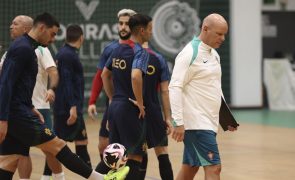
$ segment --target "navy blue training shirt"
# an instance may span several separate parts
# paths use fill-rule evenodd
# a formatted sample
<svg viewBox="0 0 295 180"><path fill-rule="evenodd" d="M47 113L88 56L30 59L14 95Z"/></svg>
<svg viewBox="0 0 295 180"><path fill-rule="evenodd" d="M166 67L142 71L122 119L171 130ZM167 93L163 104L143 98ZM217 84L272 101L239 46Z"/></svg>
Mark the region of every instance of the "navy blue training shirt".
<svg viewBox="0 0 295 180"><path fill-rule="evenodd" d="M169 69L166 61L163 57L163 56L159 54L148 48L146 49L149 54L149 61L148 66L147 73L144 79L145 82L144 99L145 104L160 105L158 98L158 91L159 83L166 81L169 81L170 77Z"/></svg>
<svg viewBox="0 0 295 180"><path fill-rule="evenodd" d="M114 40L105 47L100 57L99 62L97 68L97 69L102 70L104 69L102 68L104 68L107 61L111 55L114 49L115 49L120 45L119 40ZM109 100L107 96L106 97L106 106L110 105L109 104Z"/></svg>
<svg viewBox="0 0 295 180"><path fill-rule="evenodd" d="M27 117L33 115L32 112L33 105L32 104L32 96L38 70L37 58L35 52L35 48L37 48L39 44L36 41L26 34L13 41L9 48L7 52L6 58L4 62L3 67L0 78L0 120L17 119L20 117L26 116Z"/></svg>
<svg viewBox="0 0 295 180"><path fill-rule="evenodd" d="M120 44L118 40L114 40L105 47L100 57L99 62L97 68L98 69L103 70L103 67L104 69L106 63L113 51L113 50L117 48Z"/></svg>
<svg viewBox="0 0 295 180"><path fill-rule="evenodd" d="M59 51L56 56L58 72L59 74L59 84L56 90L56 96L54 106L54 113L57 115L68 115L71 107L76 105L78 114L83 114L84 86L84 81L83 68L81 63L79 59L78 51L79 50L67 44L65 44Z"/></svg>
<svg viewBox="0 0 295 180"><path fill-rule="evenodd" d="M105 66L112 71L112 75L114 87L114 92L113 99L126 99L130 98L135 99L132 87L131 78L131 73L132 69L139 69L145 74L147 70L148 60L148 54L142 47L142 46L129 40L119 45L116 49L114 49L112 54L109 58Z"/></svg>

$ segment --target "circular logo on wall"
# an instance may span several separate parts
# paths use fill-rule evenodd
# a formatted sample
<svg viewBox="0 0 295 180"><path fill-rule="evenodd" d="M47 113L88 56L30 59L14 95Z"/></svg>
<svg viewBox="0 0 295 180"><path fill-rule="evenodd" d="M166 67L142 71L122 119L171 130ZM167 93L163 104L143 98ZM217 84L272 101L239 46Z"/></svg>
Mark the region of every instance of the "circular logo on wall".
<svg viewBox="0 0 295 180"><path fill-rule="evenodd" d="M192 39L193 35L198 34L200 30L199 27L201 21L197 15L196 9L192 8L189 4L185 2L173 1L161 1L155 5L152 9L150 14L153 18L153 37L151 41L152 46L156 48L160 52L167 56L172 57L179 53L184 46Z"/></svg>

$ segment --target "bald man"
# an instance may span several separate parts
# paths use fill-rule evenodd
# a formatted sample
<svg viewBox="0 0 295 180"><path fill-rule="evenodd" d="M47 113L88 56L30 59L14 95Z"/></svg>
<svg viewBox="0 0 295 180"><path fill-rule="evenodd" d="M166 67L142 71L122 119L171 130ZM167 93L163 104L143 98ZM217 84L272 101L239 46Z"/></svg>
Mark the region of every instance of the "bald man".
<svg viewBox="0 0 295 180"><path fill-rule="evenodd" d="M31 17L23 15L18 15L20 16L16 16L11 23L10 28L10 36L12 40L13 40L22 35L29 32L33 25L33 19ZM2 56L0 64L0 73L1 71L5 57L6 57L6 53Z"/></svg>
<svg viewBox="0 0 295 180"><path fill-rule="evenodd" d="M178 142L184 141L183 164L177 176L176 180L193 180L201 165L204 167L205 175L206 180L220 180L221 164L216 138L216 134L218 130L219 118L219 112L221 104L221 98L223 94L221 86L221 74L220 57L215 49L220 47L223 42L228 31L228 25L225 19L220 14L209 14L203 21L201 32L198 37L195 36L191 42L186 45L176 58L171 80L169 86L169 92L173 123L175 127L171 137ZM232 132L237 129L231 128Z"/></svg>

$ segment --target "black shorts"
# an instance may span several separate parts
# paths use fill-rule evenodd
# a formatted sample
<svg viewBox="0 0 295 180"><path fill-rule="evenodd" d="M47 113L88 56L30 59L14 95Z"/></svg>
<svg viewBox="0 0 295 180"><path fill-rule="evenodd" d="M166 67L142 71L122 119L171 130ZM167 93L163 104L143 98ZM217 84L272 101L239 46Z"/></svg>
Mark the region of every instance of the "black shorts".
<svg viewBox="0 0 295 180"><path fill-rule="evenodd" d="M145 118L146 120L146 124L147 130L146 139L148 147L149 148L151 148L159 146L168 146L168 138L166 132L167 127L165 122L163 119L162 112L160 106L153 105L153 106L146 105L146 110L145 108L146 114Z"/></svg>
<svg viewBox="0 0 295 180"><path fill-rule="evenodd" d="M109 139L110 137L110 143L119 143L125 146L128 154L140 155L144 155L146 153L145 138L146 134L145 129L145 119L138 119L139 111L137 107L127 100L113 100L109 107L108 113L109 121L110 134Z"/></svg>
<svg viewBox="0 0 295 180"><path fill-rule="evenodd" d="M0 143L0 154L2 155L6 155L17 154L25 156L29 156L29 152L30 146L28 146L22 143L22 142L15 138L7 134L5 139L1 145Z"/></svg>
<svg viewBox="0 0 295 180"><path fill-rule="evenodd" d="M78 115L76 123L70 126L66 124L67 120L69 117L69 115L54 115L54 131L58 137L64 140L69 142L85 140L87 139L87 135L86 128L84 120L83 115Z"/></svg>
<svg viewBox="0 0 295 180"><path fill-rule="evenodd" d="M107 127L108 115L107 117L108 111L108 106L106 106L106 109L103 115L103 118L101 122L101 126L99 132L99 136L107 138L109 137L109 130L108 132L106 125Z"/></svg>
<svg viewBox="0 0 295 180"><path fill-rule="evenodd" d="M54 133L44 124L42 124L38 117L33 115L26 115L28 116L15 117L8 120L8 129L6 137L2 144L0 146L0 154L2 155L19 154L27 156L29 155L29 150L30 146L34 146L42 144L51 140L56 137Z"/></svg>

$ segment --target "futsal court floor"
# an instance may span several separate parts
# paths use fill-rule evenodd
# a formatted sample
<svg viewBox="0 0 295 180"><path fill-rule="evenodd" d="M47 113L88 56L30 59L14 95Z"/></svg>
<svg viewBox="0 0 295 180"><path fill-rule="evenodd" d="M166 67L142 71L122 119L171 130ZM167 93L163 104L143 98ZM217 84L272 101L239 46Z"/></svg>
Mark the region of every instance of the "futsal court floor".
<svg viewBox="0 0 295 180"><path fill-rule="evenodd" d="M222 167L221 180L295 180L295 112L289 111L250 110L232 110L240 126L237 132L224 132L220 129L217 137L222 161ZM87 120L86 122L89 141L88 149L90 153L93 168L99 160L99 154L97 149L98 139L98 132L100 121ZM182 159L183 143L177 143L169 137L169 154L175 178L180 168ZM31 148L31 154L33 165L32 180L39 180L43 171L44 161L44 156L39 149ZM148 150L149 158L146 180L160 180L160 176L158 170L158 163L153 150ZM77 180L84 179L64 168L67 180ZM205 175L201 167L195 179L203 180ZM19 180L17 172L12 179ZM73 143L69 143L70 149L74 149Z"/></svg>

